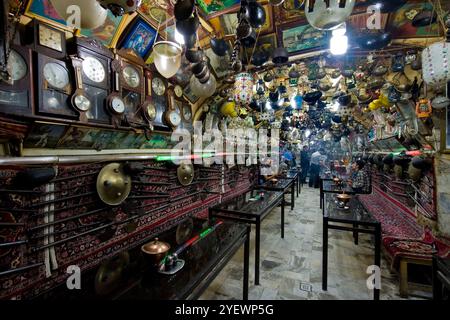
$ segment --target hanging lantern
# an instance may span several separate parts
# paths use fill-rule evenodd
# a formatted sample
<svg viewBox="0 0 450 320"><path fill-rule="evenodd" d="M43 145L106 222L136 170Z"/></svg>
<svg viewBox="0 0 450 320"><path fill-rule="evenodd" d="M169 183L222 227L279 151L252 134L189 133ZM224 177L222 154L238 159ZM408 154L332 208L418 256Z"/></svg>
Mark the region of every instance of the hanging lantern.
<svg viewBox="0 0 450 320"><path fill-rule="evenodd" d="M105 23L107 16L107 10L102 7L99 2L90 0L78 0L76 3L72 0L51 0L51 4L61 18L65 21L69 20L72 14L72 9L71 11L69 7L75 4L80 8L81 13L80 18L80 27L86 29L94 29L99 27Z"/></svg>
<svg viewBox="0 0 450 320"><path fill-rule="evenodd" d="M252 101L253 93L253 89L254 83L253 76L249 73L247 73L243 72L236 75L236 78L234 86L234 100L238 103L244 104L248 104Z"/></svg>
<svg viewBox="0 0 450 320"><path fill-rule="evenodd" d="M195 96L206 98L212 96L215 92L217 84L215 77L211 74L209 78L205 83L201 83L195 76L196 75L192 75L190 81L190 87Z"/></svg>
<svg viewBox="0 0 450 320"><path fill-rule="evenodd" d="M311 26L317 29L322 30L332 30L337 28L342 25L351 14L355 5L356 0L307 0L305 7L305 14L307 19Z"/></svg>
<svg viewBox="0 0 450 320"><path fill-rule="evenodd" d="M169 41L161 41L156 43L153 49L154 61L156 68L160 74L166 78L170 78L176 74L179 69L181 65L181 56L182 50L181 46L176 43Z"/></svg>
<svg viewBox="0 0 450 320"><path fill-rule="evenodd" d="M425 49L422 54L422 61L423 79L429 86L436 87L444 86L450 79L450 43L446 42L439 42L433 44Z"/></svg>

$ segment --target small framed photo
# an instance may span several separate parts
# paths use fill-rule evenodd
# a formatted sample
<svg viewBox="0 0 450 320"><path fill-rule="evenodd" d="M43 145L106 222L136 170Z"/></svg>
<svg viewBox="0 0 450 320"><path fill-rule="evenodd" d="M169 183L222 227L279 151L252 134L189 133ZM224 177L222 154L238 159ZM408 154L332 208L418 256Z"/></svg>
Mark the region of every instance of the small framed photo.
<svg viewBox="0 0 450 320"><path fill-rule="evenodd" d="M141 57L145 60L147 59L155 41L156 36L157 32L148 22L138 15L129 26L128 30L125 35L120 44L120 48L132 49Z"/></svg>

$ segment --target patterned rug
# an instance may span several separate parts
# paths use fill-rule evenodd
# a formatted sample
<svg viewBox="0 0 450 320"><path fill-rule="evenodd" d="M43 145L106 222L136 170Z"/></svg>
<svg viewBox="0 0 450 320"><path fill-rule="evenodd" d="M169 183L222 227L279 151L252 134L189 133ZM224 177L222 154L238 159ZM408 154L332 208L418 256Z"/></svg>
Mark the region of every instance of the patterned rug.
<svg viewBox="0 0 450 320"><path fill-rule="evenodd" d="M375 188L373 188L373 193L369 195L360 195L359 199L368 211L372 214L375 219L381 223L382 229L383 237L390 236L399 238L418 239L422 239L423 230L421 226L419 226L410 213L405 210L388 199L387 199L385 195Z"/></svg>

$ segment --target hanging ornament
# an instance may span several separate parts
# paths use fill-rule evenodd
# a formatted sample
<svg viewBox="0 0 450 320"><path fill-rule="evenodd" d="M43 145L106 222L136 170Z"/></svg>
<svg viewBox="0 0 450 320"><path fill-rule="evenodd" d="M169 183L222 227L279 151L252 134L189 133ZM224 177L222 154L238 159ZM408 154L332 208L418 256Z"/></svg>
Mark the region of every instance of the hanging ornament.
<svg viewBox="0 0 450 320"><path fill-rule="evenodd" d="M174 8L174 15L177 21L178 20L185 20L187 19L193 14L195 6L195 0L179 0L175 3Z"/></svg>
<svg viewBox="0 0 450 320"><path fill-rule="evenodd" d="M234 87L234 100L238 103L244 104L245 105L250 104L253 96L253 91L254 81L253 76L249 73L244 72L236 75Z"/></svg>
<svg viewBox="0 0 450 320"><path fill-rule="evenodd" d="M306 0L305 10L305 14L308 21L310 25L317 29L322 30L332 30L337 28L341 26L347 19L351 14L357 0Z"/></svg>
<svg viewBox="0 0 450 320"><path fill-rule="evenodd" d="M450 79L450 43L446 42L439 42L433 44L425 49L422 54L422 63L423 79L429 86L436 87L444 86Z"/></svg>

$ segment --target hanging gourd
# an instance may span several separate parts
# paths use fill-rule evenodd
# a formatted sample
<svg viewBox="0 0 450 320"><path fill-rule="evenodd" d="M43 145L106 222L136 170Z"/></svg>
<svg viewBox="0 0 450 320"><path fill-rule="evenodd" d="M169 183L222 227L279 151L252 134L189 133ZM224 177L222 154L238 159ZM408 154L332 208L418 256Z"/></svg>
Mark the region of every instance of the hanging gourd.
<svg viewBox="0 0 450 320"><path fill-rule="evenodd" d="M317 29L322 30L332 30L342 25L351 14L355 5L356 0L307 0L305 7L305 14L307 19L311 26Z"/></svg>

